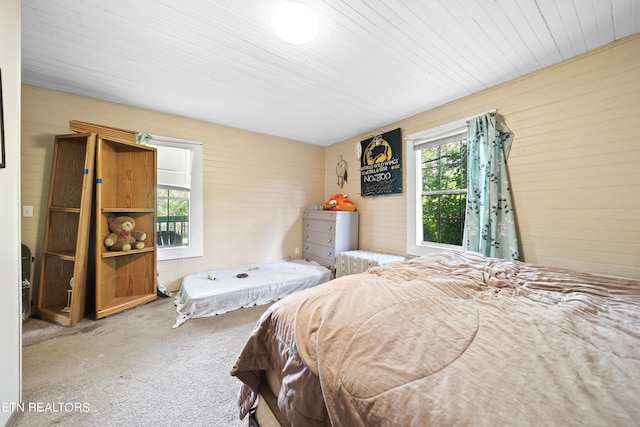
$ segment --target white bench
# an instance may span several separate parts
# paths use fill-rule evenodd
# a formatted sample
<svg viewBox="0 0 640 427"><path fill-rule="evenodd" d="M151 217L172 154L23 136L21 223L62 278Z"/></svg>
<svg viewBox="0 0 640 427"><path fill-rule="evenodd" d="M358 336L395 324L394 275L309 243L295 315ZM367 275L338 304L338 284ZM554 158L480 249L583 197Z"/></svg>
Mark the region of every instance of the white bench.
<svg viewBox="0 0 640 427"><path fill-rule="evenodd" d="M352 274L361 273L367 270L371 267L385 266L397 262L406 261L407 257L383 253L358 250L348 251L339 253L336 262L336 277L346 276Z"/></svg>

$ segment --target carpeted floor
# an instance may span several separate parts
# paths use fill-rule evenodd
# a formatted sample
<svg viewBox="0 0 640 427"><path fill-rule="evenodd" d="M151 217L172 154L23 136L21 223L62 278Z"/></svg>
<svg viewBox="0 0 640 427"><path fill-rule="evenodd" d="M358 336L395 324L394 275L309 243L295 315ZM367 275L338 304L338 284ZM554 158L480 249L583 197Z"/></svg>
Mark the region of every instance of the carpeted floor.
<svg viewBox="0 0 640 427"><path fill-rule="evenodd" d="M229 374L242 346L268 305L242 309L222 315L200 319L191 319L178 328L172 330L177 314L171 298L160 298L154 302L96 321L85 319L70 329L33 318L27 319L23 325L23 403L18 409L17 426L217 426L247 426L247 420L239 421L237 414L236 398L240 382Z"/></svg>

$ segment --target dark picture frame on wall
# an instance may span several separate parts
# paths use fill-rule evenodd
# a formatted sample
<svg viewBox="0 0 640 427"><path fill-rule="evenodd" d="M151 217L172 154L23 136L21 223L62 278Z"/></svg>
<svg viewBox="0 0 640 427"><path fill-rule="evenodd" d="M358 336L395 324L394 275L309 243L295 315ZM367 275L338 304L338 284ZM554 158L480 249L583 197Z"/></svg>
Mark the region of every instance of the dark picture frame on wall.
<svg viewBox="0 0 640 427"><path fill-rule="evenodd" d="M5 145L4 124L3 104L2 89L2 71L0 68L0 168L5 168L6 165L5 160Z"/></svg>
<svg viewBox="0 0 640 427"><path fill-rule="evenodd" d="M361 141L356 153L360 160L361 186L361 195L364 197L398 193L402 193L402 139L401 128L383 133L363 141Z"/></svg>

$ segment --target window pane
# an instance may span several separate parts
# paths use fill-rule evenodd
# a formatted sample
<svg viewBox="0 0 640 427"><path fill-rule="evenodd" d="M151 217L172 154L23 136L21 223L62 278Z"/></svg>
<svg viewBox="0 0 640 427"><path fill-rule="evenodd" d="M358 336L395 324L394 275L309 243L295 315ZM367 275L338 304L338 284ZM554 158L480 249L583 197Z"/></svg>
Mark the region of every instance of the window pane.
<svg viewBox="0 0 640 427"><path fill-rule="evenodd" d="M162 217L166 217L168 214L168 190L159 188L157 190L157 209L156 213L158 218Z"/></svg>
<svg viewBox="0 0 640 427"><path fill-rule="evenodd" d="M448 194L423 196L423 239L427 242L445 243L455 245L462 245L462 239L465 215L466 199L466 193L459 194Z"/></svg>
<svg viewBox="0 0 640 427"><path fill-rule="evenodd" d="M424 148L421 153L422 167L422 197L423 241L456 245L462 244L466 202L466 139L432 147Z"/></svg>
<svg viewBox="0 0 640 427"><path fill-rule="evenodd" d="M428 191L440 189L440 183L439 168L440 164L439 147L435 147L422 150L423 186L423 191Z"/></svg>
<svg viewBox="0 0 640 427"><path fill-rule="evenodd" d="M190 192L187 190L181 190L159 187L157 191L158 196L157 201L157 238L159 247L188 245L189 241L189 202Z"/></svg>

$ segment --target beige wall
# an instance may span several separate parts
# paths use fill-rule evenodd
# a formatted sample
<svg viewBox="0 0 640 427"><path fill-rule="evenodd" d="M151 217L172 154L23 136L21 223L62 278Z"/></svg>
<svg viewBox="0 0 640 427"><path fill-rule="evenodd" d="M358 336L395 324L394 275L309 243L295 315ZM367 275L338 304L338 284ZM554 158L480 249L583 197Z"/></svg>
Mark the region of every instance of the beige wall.
<svg viewBox="0 0 640 427"><path fill-rule="evenodd" d="M356 142L400 126L406 135L496 108L516 135L509 162L524 259L530 262L640 278L640 126L640 35L636 35L593 52L524 77L325 148L236 129L24 85L22 93L22 205L34 205L34 218L22 218L22 240L37 256L34 284L38 283L53 137L68 132L68 120L75 119L160 135L204 142L205 250L203 257L158 263L162 282L176 290L183 275L211 267L292 257L302 242L301 212L307 204L323 202L332 193L346 192L356 201L360 215L360 248L400 254L406 253L406 194L363 198L359 196L358 163L353 149ZM340 189L334 167L342 156L350 164L348 183Z"/></svg>
<svg viewBox="0 0 640 427"><path fill-rule="evenodd" d="M25 85L22 89L22 205L34 205L34 217L22 220L22 240L36 255L34 283L38 283L51 165L54 135L71 133L68 128L69 120L78 120L158 135L203 142L204 204L204 257L158 262L161 282L171 289L178 289L182 276L212 267L301 257L294 252L302 243L302 213L306 205L322 200L324 193L324 148L312 145L169 115Z"/></svg>
<svg viewBox="0 0 640 427"><path fill-rule="evenodd" d="M402 254L406 253L406 194L363 198L359 194L360 187L357 162L354 152L354 143L401 126L403 136L494 109L504 116L515 137L508 164L524 260L529 262L615 275L640 278L640 34L557 65L414 116L331 146L326 151L326 173L325 196L340 192L349 193L361 214L360 248ZM341 156L349 163L350 181L343 189L337 186L335 167Z"/></svg>

